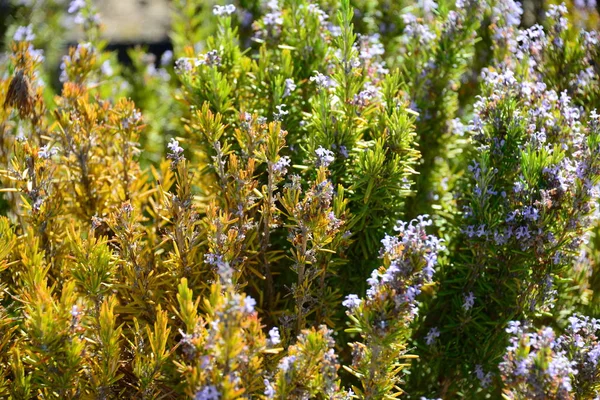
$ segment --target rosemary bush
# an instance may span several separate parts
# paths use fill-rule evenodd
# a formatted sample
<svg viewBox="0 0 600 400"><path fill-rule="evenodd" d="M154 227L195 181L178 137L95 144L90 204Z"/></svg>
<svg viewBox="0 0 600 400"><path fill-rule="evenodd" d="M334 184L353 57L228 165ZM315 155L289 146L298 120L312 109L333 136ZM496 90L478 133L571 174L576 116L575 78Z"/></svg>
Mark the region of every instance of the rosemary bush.
<svg viewBox="0 0 600 400"><path fill-rule="evenodd" d="M129 62L122 64L103 38L103 20L91 0L14 0L0 22L7 28L0 46L0 186L0 398L279 399L456 399L591 399L600 397L600 228L598 208L600 189L600 35L592 29L599 22L594 0L545 5L545 18L531 27L522 26L523 5L513 0L470 1L298 0L240 0L228 5L207 0L172 1L171 50L155 55L140 47L128 49ZM79 42L66 46L69 31L76 31Z"/></svg>

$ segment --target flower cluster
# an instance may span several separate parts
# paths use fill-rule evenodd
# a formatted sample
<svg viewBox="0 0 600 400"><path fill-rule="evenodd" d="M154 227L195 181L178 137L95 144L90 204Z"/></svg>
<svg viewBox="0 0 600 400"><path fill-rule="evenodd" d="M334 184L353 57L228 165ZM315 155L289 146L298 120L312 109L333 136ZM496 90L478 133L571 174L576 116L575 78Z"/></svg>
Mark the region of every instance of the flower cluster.
<svg viewBox="0 0 600 400"><path fill-rule="evenodd" d="M504 359L499 366L507 398L556 399L587 398L596 395L595 390L598 383L598 358L600 351L597 334L600 327L595 319L574 315L568 318L569 324L562 335L557 336L553 329L548 327L535 331L517 321L510 322L506 330L511 335Z"/></svg>
<svg viewBox="0 0 600 400"><path fill-rule="evenodd" d="M458 226L462 236L455 238L451 252L452 266L448 274L453 277L441 285L440 290L445 296L435 300L426 318L444 333L439 337L440 345L426 354L439 359L439 348L449 358L459 357L465 364L465 370L475 371L478 364L480 373L465 374L447 369L444 362L439 363L443 375L456 382L457 374L478 381L480 386L490 386L484 372L496 368L493 362L503 351L502 344L506 339L505 327L510 319L527 320L537 313L550 311L560 300L560 279L571 274L569 267L573 263L587 232L596 222L598 191L599 150L595 111L583 109L566 91L556 91L556 82L544 81L538 73L531 81L522 75L517 62L504 64L500 69L484 69L481 76L483 92L474 105L474 114L469 126L473 141L473 151L466 169L467 180L457 198L464 214ZM556 30L566 29L562 8L555 8L550 14ZM489 344L485 349L477 345L482 339ZM530 30L528 36L532 40L539 36ZM521 48L535 56L536 50ZM421 331L424 338L430 325ZM492 329L481 329L482 326L496 326Z"/></svg>
<svg viewBox="0 0 600 400"><path fill-rule="evenodd" d="M409 327L417 312L418 303L416 299L425 283L431 282L437 262L439 252L443 250L442 240L426 233L425 228L432 225L432 221L426 216L421 216L409 223L398 221L394 229L399 233L395 236L386 235L382 242L381 256L384 266L375 270L367 281L369 285L364 300L353 294L348 295L343 303L353 323L352 331L359 332L364 342L352 343L353 351L352 372L361 380L362 390L357 394L369 397L391 392L398 378L394 373L399 358L407 358L404 339L410 332ZM440 335L438 328L432 328L428 334L426 341L430 346ZM379 376L373 377L367 373L372 367L380 370Z"/></svg>
<svg viewBox="0 0 600 400"><path fill-rule="evenodd" d="M313 397L317 393L321 393L328 398L335 399L346 399L346 393L340 389L338 376L337 372L340 366L334 347L335 342L326 326L321 325L318 329L313 328L305 331L298 335L296 344L289 348L288 355L279 361L276 375L272 385L267 385L266 397L288 398L292 397L307 398Z"/></svg>
<svg viewBox="0 0 600 400"><path fill-rule="evenodd" d="M518 44L516 31L521 22L521 18L523 11L521 4L513 0L503 0L495 3L492 9L491 18L492 26L491 24L492 35L494 42L496 56L499 60L503 58L507 55L501 55L500 52L515 53L517 50Z"/></svg>
<svg viewBox="0 0 600 400"><path fill-rule="evenodd" d="M397 309L410 310L406 313L400 312L410 319L417 311L416 297L420 294L422 286L432 280L439 252L444 249L441 240L433 235L426 235L425 228L433 223L425 214L408 223L399 220L394 229L399 234L395 236L386 235L382 241L381 257L384 261L385 271L374 270L368 281L369 287L367 291L367 301L381 301L390 295Z"/></svg>
<svg viewBox="0 0 600 400"><path fill-rule="evenodd" d="M559 95L546 87L543 83L519 82L510 71L501 74L485 70L483 76L490 90L489 95L475 104L477 112L470 126L480 146L480 161L473 161L469 168L473 181L473 196L471 202L465 206L467 224L463 230L468 237L478 241L489 241L498 246L517 246L522 250L533 249L549 258L559 260L557 244L557 239L571 237L570 248L575 249L580 240L573 234L589 226L598 194L597 186L598 158L597 135L593 116L588 128L581 124L579 108L574 106L566 92ZM490 135L486 127L506 106L512 114L511 119L503 121L509 133L503 137ZM496 208L505 212L498 222L484 219L482 213L487 204L494 204ZM501 162L505 156L519 160L516 164L508 165ZM515 100L521 106L520 110L513 109ZM510 175L514 180L505 180Z"/></svg>

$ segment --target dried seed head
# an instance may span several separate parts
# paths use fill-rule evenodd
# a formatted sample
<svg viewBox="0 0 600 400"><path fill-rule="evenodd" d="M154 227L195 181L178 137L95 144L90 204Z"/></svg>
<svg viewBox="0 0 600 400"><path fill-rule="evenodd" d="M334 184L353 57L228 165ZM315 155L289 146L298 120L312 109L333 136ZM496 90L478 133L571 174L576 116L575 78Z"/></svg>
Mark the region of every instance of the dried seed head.
<svg viewBox="0 0 600 400"><path fill-rule="evenodd" d="M27 118L33 114L35 103L35 94L29 77L21 70L17 70L12 79L9 86L4 104L4 108L13 107L17 108L21 118Z"/></svg>

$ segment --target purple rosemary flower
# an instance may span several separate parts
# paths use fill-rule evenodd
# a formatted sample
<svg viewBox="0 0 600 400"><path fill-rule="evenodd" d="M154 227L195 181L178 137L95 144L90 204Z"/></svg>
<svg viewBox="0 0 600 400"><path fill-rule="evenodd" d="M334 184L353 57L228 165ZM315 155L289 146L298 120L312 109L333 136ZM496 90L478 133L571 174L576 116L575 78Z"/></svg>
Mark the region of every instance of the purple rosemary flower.
<svg viewBox="0 0 600 400"><path fill-rule="evenodd" d="M370 82L366 82L363 90L354 96L352 103L359 106L363 107L369 104L370 101L374 99L379 98L381 94L378 88Z"/></svg>
<svg viewBox="0 0 600 400"><path fill-rule="evenodd" d="M328 18L328 16L317 4L311 3L312 4L308 4L307 9L312 14L316 15L320 23L321 23L325 22Z"/></svg>
<svg viewBox="0 0 600 400"><path fill-rule="evenodd" d="M311 77L310 76L310 81L315 83L319 89L326 89L336 87L337 85L335 81L329 77L317 71L315 71L315 75Z"/></svg>
<svg viewBox="0 0 600 400"><path fill-rule="evenodd" d="M481 387L486 388L490 385L492 377L492 375L490 372L484 373L483 369L481 365L476 365L475 368L475 374L480 383Z"/></svg>
<svg viewBox="0 0 600 400"><path fill-rule="evenodd" d="M356 294L350 294L348 295L347 295L345 300L342 303L342 305L352 311L359 307L362 302L362 298L361 300Z"/></svg>
<svg viewBox="0 0 600 400"><path fill-rule="evenodd" d="M506 330L511 336L504 358L499 367L506 389L511 395L517 398L571 398L569 394L573 389L574 379L579 376L577 368L576 354L572 351L577 348L573 341L573 333L577 335L578 331L570 332L557 338L555 333L549 326L533 332L521 326L519 322L512 322ZM575 322L575 328L579 330L579 324Z"/></svg>
<svg viewBox="0 0 600 400"><path fill-rule="evenodd" d="M194 397L195 400L219 400L220 398L220 394L214 385L208 385L201 388L201 389L197 391Z"/></svg>
<svg viewBox="0 0 600 400"><path fill-rule="evenodd" d="M236 9L235 5L231 4L229 4L224 6L216 5L213 8L213 14L216 16L227 16L231 15L235 13Z"/></svg>
<svg viewBox="0 0 600 400"><path fill-rule="evenodd" d="M521 193L525 188L524 182L518 181L514 183L513 189L514 193Z"/></svg>
<svg viewBox="0 0 600 400"><path fill-rule="evenodd" d="M592 10L596 8L597 2L596 0L574 0L573 3L577 8L584 9L588 8Z"/></svg>
<svg viewBox="0 0 600 400"><path fill-rule="evenodd" d="M30 42L34 40L35 39L35 35L32 30L32 25L27 25L29 26L21 26L17 28L13 36L13 40L18 42L21 41L26 41Z"/></svg>
<svg viewBox="0 0 600 400"><path fill-rule="evenodd" d="M281 121L282 120L284 116L289 114L289 111L288 111L284 109L286 106L285 104L281 104L274 107L278 110L273 114L275 120L277 121Z"/></svg>
<svg viewBox="0 0 600 400"><path fill-rule="evenodd" d="M463 308L465 311L469 311L474 305L475 297L472 291L467 294L464 294L463 296L464 300L463 304Z"/></svg>
<svg viewBox="0 0 600 400"><path fill-rule="evenodd" d="M221 58L217 50L213 50L208 52L204 55L204 57L199 60L200 64L204 64L208 66L219 66L221 63Z"/></svg>
<svg viewBox="0 0 600 400"><path fill-rule="evenodd" d="M166 67L170 65L173 61L173 51L169 50L166 50L161 56L160 61L160 66L162 67Z"/></svg>
<svg viewBox="0 0 600 400"><path fill-rule="evenodd" d="M291 162L291 160L288 156L284 156L279 158L277 162L273 164L273 171L278 175L283 176L287 174L287 167L289 167Z"/></svg>
<svg viewBox="0 0 600 400"><path fill-rule="evenodd" d="M121 123L124 129L129 129L131 125L132 126L135 126L140 123L142 119L142 115L140 111L136 109L134 109L129 117L125 118L121 121Z"/></svg>
<svg viewBox="0 0 600 400"><path fill-rule="evenodd" d="M317 161L316 166L319 167L324 166L322 167L327 167L335 160L334 155L334 153L330 150L326 149L321 146L319 146L315 151L315 152L317 156Z"/></svg>
<svg viewBox="0 0 600 400"><path fill-rule="evenodd" d="M170 142L167 145L169 151L167 155L167 158L172 160L172 167L176 166L181 161L185 160L185 158L183 154L183 148L179 146L179 142L175 139L171 138Z"/></svg>
<svg viewBox="0 0 600 400"><path fill-rule="evenodd" d="M278 327L273 327L268 333L269 337L268 339L268 343L270 346L274 346L278 345L281 341L280 334Z"/></svg>
<svg viewBox="0 0 600 400"><path fill-rule="evenodd" d="M86 7L86 1L84 0L73 0L69 5L67 12L70 14L73 14L78 12L82 9Z"/></svg>
<svg viewBox="0 0 600 400"><path fill-rule="evenodd" d="M270 399L274 398L275 394L275 390L268 379L264 378L263 382L265 386L264 395L269 399Z"/></svg>
<svg viewBox="0 0 600 400"><path fill-rule="evenodd" d="M38 150L38 156L43 159L49 159L53 156L57 154L58 150L57 148L53 147L49 147L49 145L45 145Z"/></svg>
<svg viewBox="0 0 600 400"><path fill-rule="evenodd" d="M469 225L464 231L465 234L470 238L474 237L475 235L475 228L473 225Z"/></svg>
<svg viewBox="0 0 600 400"><path fill-rule="evenodd" d="M380 40L380 34L375 34L371 35L358 35L359 49L359 58L364 61L369 60L376 57L384 55L385 51L384 47Z"/></svg>
<svg viewBox="0 0 600 400"><path fill-rule="evenodd" d="M533 221L537 221L539 218L539 211L536 207L528 206L523 209L522 213L521 213L524 218Z"/></svg>
<svg viewBox="0 0 600 400"><path fill-rule="evenodd" d="M438 4L433 0L418 0L417 4L419 8L423 11L423 13L427 15L431 13L438 8Z"/></svg>
<svg viewBox="0 0 600 400"><path fill-rule="evenodd" d="M296 360L296 356L291 355L293 356L289 356L282 358L279 364L279 369L286 373L292 368L294 367L294 364Z"/></svg>
<svg viewBox="0 0 600 400"><path fill-rule="evenodd" d="M521 226L516 229L515 234L516 239L527 239L531 237L531 235L528 227L526 226Z"/></svg>
<svg viewBox="0 0 600 400"><path fill-rule="evenodd" d="M263 18L263 23L267 26L279 26L283 25L283 19L282 12L278 10L273 10L273 11L266 13Z"/></svg>
<svg viewBox="0 0 600 400"><path fill-rule="evenodd" d="M436 39L436 34L430 29L428 25L421 23L419 19L414 15L410 13L407 13L402 15L403 20L405 24L404 33L403 31L402 40L406 43L416 39L421 46L425 46L432 42Z"/></svg>
<svg viewBox="0 0 600 400"><path fill-rule="evenodd" d="M487 235L487 231L485 229L485 224L481 224L475 233L478 237L486 236Z"/></svg>
<svg viewBox="0 0 600 400"><path fill-rule="evenodd" d="M429 346L433 345L436 341L439 336L440 336L440 332L438 328L434 327L429 330L429 331L425 338L426 344Z"/></svg>
<svg viewBox="0 0 600 400"><path fill-rule="evenodd" d="M295 91L297 86L296 85L293 79L289 78L285 80L284 85L285 83L284 92L282 96L284 98L285 98L291 95L292 92Z"/></svg>
<svg viewBox="0 0 600 400"><path fill-rule="evenodd" d="M70 313L73 318L76 318L80 316L81 315L81 311L79 309L77 305L73 305Z"/></svg>
<svg viewBox="0 0 600 400"><path fill-rule="evenodd" d="M255 310L256 302L256 300L251 297L247 295L244 299L243 304L243 308L244 312L248 314L252 314Z"/></svg>
<svg viewBox="0 0 600 400"><path fill-rule="evenodd" d="M180 73L191 72L195 63L195 60L191 58L179 58L175 63L175 67L176 71Z"/></svg>
<svg viewBox="0 0 600 400"><path fill-rule="evenodd" d="M521 17L523 13L523 9L520 3L516 1L512 0L502 0L495 2L492 11L492 22L497 25L512 27L518 27L521 22Z"/></svg>

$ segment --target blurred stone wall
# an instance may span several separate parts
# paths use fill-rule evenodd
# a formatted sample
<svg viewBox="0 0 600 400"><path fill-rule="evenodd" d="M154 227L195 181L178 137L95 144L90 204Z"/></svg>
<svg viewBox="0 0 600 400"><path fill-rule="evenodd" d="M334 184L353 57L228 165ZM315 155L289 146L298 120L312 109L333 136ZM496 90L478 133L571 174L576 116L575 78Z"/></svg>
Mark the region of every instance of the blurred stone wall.
<svg viewBox="0 0 600 400"><path fill-rule="evenodd" d="M94 0L100 12L105 29L103 37L113 43L152 43L167 41L170 21L170 0Z"/></svg>
<svg viewBox="0 0 600 400"><path fill-rule="evenodd" d="M154 43L168 41L168 36L170 20L170 6L171 0L94 0L102 15L102 19L105 26L105 38L112 43ZM542 20L546 3L560 3L561 0L521 0L524 11L522 26L528 27ZM220 4L239 3L235 0L218 0ZM600 0L597 6L600 12ZM194 0L200 2L204 0Z"/></svg>

